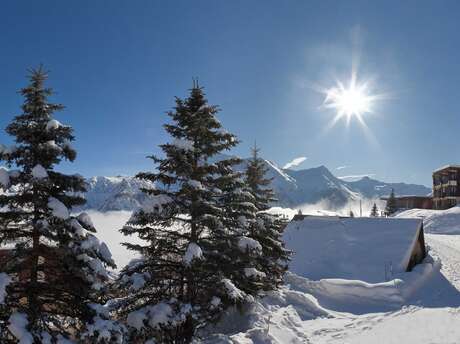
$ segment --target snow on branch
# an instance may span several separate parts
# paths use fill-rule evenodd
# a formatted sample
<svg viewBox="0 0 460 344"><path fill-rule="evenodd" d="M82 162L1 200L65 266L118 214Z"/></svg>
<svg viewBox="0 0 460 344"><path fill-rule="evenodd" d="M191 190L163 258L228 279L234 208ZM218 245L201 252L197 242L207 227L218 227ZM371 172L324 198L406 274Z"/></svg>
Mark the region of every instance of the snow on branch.
<svg viewBox="0 0 460 344"><path fill-rule="evenodd" d="M145 322L147 322L148 326L153 329L158 329L162 325L166 325L172 322L173 312L172 307L168 304L164 302L161 302L153 306L148 306L138 310L130 313L127 318L127 322L128 326L141 330L145 326Z"/></svg>
<svg viewBox="0 0 460 344"><path fill-rule="evenodd" d="M190 151L194 149L193 144L193 142L185 139L181 139L175 138L171 144L172 145L179 149L187 151Z"/></svg>
<svg viewBox="0 0 460 344"><path fill-rule="evenodd" d="M53 216L65 220L69 218L69 211L67 207L60 201L54 197L50 197L48 200L48 205L49 209L51 209Z"/></svg>
<svg viewBox="0 0 460 344"><path fill-rule="evenodd" d="M34 179L43 179L48 177L48 174L46 170L42 165L38 164L36 166L32 168L31 173Z"/></svg>
<svg viewBox="0 0 460 344"><path fill-rule="evenodd" d="M116 343L123 343L123 336L126 331L126 327L114 320L109 320L109 316L110 316L108 307L100 304L90 304L90 306L96 313L91 322L86 325L86 331L81 335L81 339L85 340L89 342L93 342L92 339L96 339L96 343L107 343L112 342L115 337L116 339Z"/></svg>
<svg viewBox="0 0 460 344"><path fill-rule="evenodd" d="M6 168L2 167L0 167L0 183L2 187L6 189L9 187L10 183L10 177L9 172Z"/></svg>
<svg viewBox="0 0 460 344"><path fill-rule="evenodd" d="M91 229L95 229L95 227L90 217L86 212L83 212L77 216L78 221L83 224L86 228Z"/></svg>
<svg viewBox="0 0 460 344"><path fill-rule="evenodd" d="M141 209L145 212L152 212L160 214L164 211L163 210L164 206L173 202L172 198L164 194L160 194L151 197L143 204Z"/></svg>
<svg viewBox="0 0 460 344"><path fill-rule="evenodd" d="M9 275L5 273L1 272L3 273L0 273L0 304L3 304L6 296L6 288L12 281Z"/></svg>
<svg viewBox="0 0 460 344"><path fill-rule="evenodd" d="M244 252L248 250L251 251L255 251L259 253L262 252L262 247L260 243L258 241L248 237L243 237L239 238L238 245L239 249Z"/></svg>
<svg viewBox="0 0 460 344"><path fill-rule="evenodd" d="M265 273L258 270L254 268L245 268L244 271L246 277L251 278L262 278L266 277L266 275Z"/></svg>
<svg viewBox="0 0 460 344"><path fill-rule="evenodd" d="M51 140L47 141L44 145L50 149L57 151L62 151L62 148L57 144L56 143L54 140Z"/></svg>
<svg viewBox="0 0 460 344"><path fill-rule="evenodd" d="M201 259L203 258L203 254L201 248L196 243L192 242L191 241L188 246L184 256L183 259L184 265L189 266L192 262L193 260L197 259Z"/></svg>
<svg viewBox="0 0 460 344"><path fill-rule="evenodd" d="M48 121L46 125L46 129L47 131L55 129L58 129L60 127L65 126L58 121L54 119L52 119Z"/></svg>
<svg viewBox="0 0 460 344"><path fill-rule="evenodd" d="M245 298L245 293L235 286L231 280L227 279L223 279L222 282L223 285L227 295L233 300L241 300Z"/></svg>

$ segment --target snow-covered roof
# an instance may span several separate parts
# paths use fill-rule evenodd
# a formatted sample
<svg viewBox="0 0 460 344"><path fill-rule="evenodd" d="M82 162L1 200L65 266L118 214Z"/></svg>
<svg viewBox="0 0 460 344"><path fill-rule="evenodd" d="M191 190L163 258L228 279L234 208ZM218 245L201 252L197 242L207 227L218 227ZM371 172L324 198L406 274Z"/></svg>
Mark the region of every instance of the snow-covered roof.
<svg viewBox="0 0 460 344"><path fill-rule="evenodd" d="M290 271L313 280L329 278L355 279L373 283L384 281L388 275L391 266L393 273L404 272L407 267L422 224L422 219L380 218L353 218L318 216L307 216L302 220L293 220L286 228L283 237L287 247L294 252L290 266Z"/></svg>
<svg viewBox="0 0 460 344"><path fill-rule="evenodd" d="M460 165L454 164L448 164L450 165L446 165L439 168L433 171L433 173L434 173L450 168L460 169Z"/></svg>

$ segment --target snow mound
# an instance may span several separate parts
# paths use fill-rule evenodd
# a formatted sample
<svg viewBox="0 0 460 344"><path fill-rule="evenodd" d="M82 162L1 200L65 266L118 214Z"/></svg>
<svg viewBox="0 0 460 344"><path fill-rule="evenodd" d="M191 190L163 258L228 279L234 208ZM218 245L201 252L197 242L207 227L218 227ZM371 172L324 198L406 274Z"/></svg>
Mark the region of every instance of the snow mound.
<svg viewBox="0 0 460 344"><path fill-rule="evenodd" d="M297 330L301 326L302 322L318 318L329 317L333 314L319 305L314 296L298 291L294 290L287 286L275 291L269 292L265 297L246 304L244 308L243 312L236 308L230 308L218 324L205 328L203 333L204 343L258 343L306 343L306 334L301 333Z"/></svg>
<svg viewBox="0 0 460 344"><path fill-rule="evenodd" d="M445 210L412 209L399 213L394 217L401 218L419 218L423 219L424 223L424 229L426 233L447 234L460 234L460 206L455 206L455 207Z"/></svg>
<svg viewBox="0 0 460 344"><path fill-rule="evenodd" d="M213 344L259 344L272 343L276 344L295 343L358 343L347 338L368 333L360 343L374 343L377 339L388 338L383 332L377 337L371 332L364 331L367 327L371 329L381 321L388 321L400 315L422 310L418 307L410 306L412 301L420 305L419 295L413 298L416 288L425 287L429 278L436 279L439 275L440 262L429 262L419 265L411 272L402 274L404 279L374 284L358 281L333 279L314 281L288 272L285 277L286 285L275 291L270 292L263 298L247 304L243 312L231 308L216 326L206 328L207 333L203 335L204 343ZM397 328L398 333L392 333L392 343L399 343L396 338L405 338L404 343L425 343L425 341L417 342L407 341L413 337L402 326ZM440 309L440 312L449 318L449 323L458 317L460 313L457 309L455 314L451 314L452 309ZM432 336L436 332L429 326L418 331L428 331L428 336ZM434 285L426 294L435 294L439 291ZM428 313L423 315L423 321L429 321ZM433 341L433 343L447 343L442 341ZM389 313L376 313L384 311ZM405 320L410 321L409 317Z"/></svg>
<svg viewBox="0 0 460 344"><path fill-rule="evenodd" d="M286 228L283 237L287 248L294 252L290 266L290 271L313 280L333 278L364 281L374 283L388 280L390 272L397 273L404 272L409 262L412 250L423 222L419 219L369 218L349 218L308 216L301 221L291 221Z"/></svg>

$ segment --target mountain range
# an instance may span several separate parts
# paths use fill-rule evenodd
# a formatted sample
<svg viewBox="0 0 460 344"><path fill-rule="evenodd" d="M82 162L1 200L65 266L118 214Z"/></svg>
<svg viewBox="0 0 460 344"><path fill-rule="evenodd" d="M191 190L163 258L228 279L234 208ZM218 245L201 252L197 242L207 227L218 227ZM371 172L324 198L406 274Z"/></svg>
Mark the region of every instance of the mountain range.
<svg viewBox="0 0 460 344"><path fill-rule="evenodd" d="M341 207L351 201L357 201L361 199L372 199L387 195L394 189L397 195L428 195L432 190L423 185L400 183L388 183L365 177L356 181L346 181L336 177L324 166L299 170L282 169L272 162L265 160L267 171L267 176L272 179L272 186L278 200L275 205L285 207L295 208L307 204L312 204L323 201L331 211ZM86 196L87 202L84 209L95 209L103 212L117 210L132 210L142 205L149 198L139 189L151 186L148 182L127 176L108 177L101 176L88 178L88 186ZM245 161L236 168L241 171L245 169Z"/></svg>

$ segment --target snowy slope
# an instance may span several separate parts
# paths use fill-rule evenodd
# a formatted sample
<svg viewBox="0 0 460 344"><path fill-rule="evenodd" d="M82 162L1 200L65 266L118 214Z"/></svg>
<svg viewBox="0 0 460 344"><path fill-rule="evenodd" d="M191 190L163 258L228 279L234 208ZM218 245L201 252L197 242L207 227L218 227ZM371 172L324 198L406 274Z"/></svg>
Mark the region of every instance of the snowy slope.
<svg viewBox="0 0 460 344"><path fill-rule="evenodd" d="M327 200L331 208L342 206L351 200L358 200L361 196L358 192L354 191L348 187L346 183L336 177L324 166L297 171L291 170L285 170L284 172L293 178L297 187L295 191L290 194L290 203L287 204L285 199L280 204L286 206L296 206L308 203L310 204L318 202L322 200Z"/></svg>
<svg viewBox="0 0 460 344"><path fill-rule="evenodd" d="M400 213L395 216L401 218L422 218L424 221L424 228L425 232L429 233L446 234L460 234L460 206L458 206L445 210L411 209Z"/></svg>

